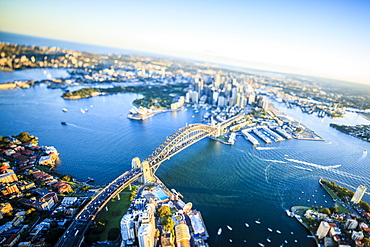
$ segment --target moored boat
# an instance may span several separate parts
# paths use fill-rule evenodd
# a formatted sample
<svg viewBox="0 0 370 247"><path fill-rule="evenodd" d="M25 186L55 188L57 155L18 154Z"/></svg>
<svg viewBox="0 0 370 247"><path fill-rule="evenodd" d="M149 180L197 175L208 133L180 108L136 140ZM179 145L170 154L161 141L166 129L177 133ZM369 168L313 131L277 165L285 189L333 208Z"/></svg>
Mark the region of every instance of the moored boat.
<svg viewBox="0 0 370 247"><path fill-rule="evenodd" d="M217 234L220 235L221 235L222 232L222 228L219 228Z"/></svg>

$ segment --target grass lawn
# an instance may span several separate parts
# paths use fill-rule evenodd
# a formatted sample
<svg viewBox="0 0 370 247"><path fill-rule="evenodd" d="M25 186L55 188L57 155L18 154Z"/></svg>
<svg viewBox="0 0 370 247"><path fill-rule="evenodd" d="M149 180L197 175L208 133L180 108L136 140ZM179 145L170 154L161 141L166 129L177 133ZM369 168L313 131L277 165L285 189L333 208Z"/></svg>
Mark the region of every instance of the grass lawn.
<svg viewBox="0 0 370 247"><path fill-rule="evenodd" d="M107 205L109 211L103 210L96 216L95 222L98 222L106 219L107 223L104 230L100 235L99 238L100 241L106 241L107 239L109 230L113 228L120 228L120 222L124 214L126 214L128 208L130 204L129 198L130 196L130 191L126 188L125 190L120 193L120 200L115 199L117 198L111 200Z"/></svg>
<svg viewBox="0 0 370 247"><path fill-rule="evenodd" d="M338 213L349 213L351 212L340 203L338 202L337 201L336 205L338 209ZM340 199L329 187L324 184L322 184L322 185L331 196L332 198L336 199Z"/></svg>

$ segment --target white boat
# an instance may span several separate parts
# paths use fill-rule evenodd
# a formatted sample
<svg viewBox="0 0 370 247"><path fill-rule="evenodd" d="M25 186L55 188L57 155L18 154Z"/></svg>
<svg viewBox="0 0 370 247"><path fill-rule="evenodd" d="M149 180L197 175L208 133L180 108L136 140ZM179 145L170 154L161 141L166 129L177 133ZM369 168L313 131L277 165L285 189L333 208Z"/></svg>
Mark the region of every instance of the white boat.
<svg viewBox="0 0 370 247"><path fill-rule="evenodd" d="M273 230L271 228L267 228L268 231L272 232Z"/></svg>
<svg viewBox="0 0 370 247"><path fill-rule="evenodd" d="M285 211L288 216L292 217L292 212L288 211L290 210L285 210Z"/></svg>
<svg viewBox="0 0 370 247"><path fill-rule="evenodd" d="M281 234L281 231L277 230L275 231L279 234Z"/></svg>
<svg viewBox="0 0 370 247"><path fill-rule="evenodd" d="M217 234L220 235L221 235L222 232L222 228L219 228Z"/></svg>
<svg viewBox="0 0 370 247"><path fill-rule="evenodd" d="M249 224L247 223L244 224L246 225L244 226L249 227Z"/></svg>
<svg viewBox="0 0 370 247"><path fill-rule="evenodd" d="M283 242L288 243L288 241L286 240Z"/></svg>
<svg viewBox="0 0 370 247"><path fill-rule="evenodd" d="M268 238L265 240L270 243L272 241Z"/></svg>
<svg viewBox="0 0 370 247"><path fill-rule="evenodd" d="M232 227L231 228L228 224L227 227L230 231L233 230Z"/></svg>
<svg viewBox="0 0 370 247"><path fill-rule="evenodd" d="M260 224L260 219L259 219L255 221L256 224Z"/></svg>
<svg viewBox="0 0 370 247"><path fill-rule="evenodd" d="M265 245L261 243L258 243L259 246L264 247Z"/></svg>
<svg viewBox="0 0 370 247"><path fill-rule="evenodd" d="M63 112L67 112L69 110L65 108L62 109Z"/></svg>
<svg viewBox="0 0 370 247"><path fill-rule="evenodd" d="M291 232L292 235L295 233Z"/></svg>
<svg viewBox="0 0 370 247"><path fill-rule="evenodd" d="M85 113L85 112L82 108L80 109L81 113Z"/></svg>
<svg viewBox="0 0 370 247"><path fill-rule="evenodd" d="M232 239L229 239L229 242L232 242Z"/></svg>

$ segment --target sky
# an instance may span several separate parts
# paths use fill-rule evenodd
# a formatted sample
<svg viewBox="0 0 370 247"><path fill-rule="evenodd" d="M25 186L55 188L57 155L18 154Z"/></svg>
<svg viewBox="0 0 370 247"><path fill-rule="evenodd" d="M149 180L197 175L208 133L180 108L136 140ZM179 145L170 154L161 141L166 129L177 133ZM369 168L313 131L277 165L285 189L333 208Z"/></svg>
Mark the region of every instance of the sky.
<svg viewBox="0 0 370 247"><path fill-rule="evenodd" d="M273 71L317 76L361 83L370 84L370 0L364 0L312 0L308 1L286 0L275 1L271 0L238 1L234 0L222 1L214 0L160 1L146 1L106 0L102 1L70 0L56 1L34 0L0 0L0 31L127 49L243 67Z"/></svg>

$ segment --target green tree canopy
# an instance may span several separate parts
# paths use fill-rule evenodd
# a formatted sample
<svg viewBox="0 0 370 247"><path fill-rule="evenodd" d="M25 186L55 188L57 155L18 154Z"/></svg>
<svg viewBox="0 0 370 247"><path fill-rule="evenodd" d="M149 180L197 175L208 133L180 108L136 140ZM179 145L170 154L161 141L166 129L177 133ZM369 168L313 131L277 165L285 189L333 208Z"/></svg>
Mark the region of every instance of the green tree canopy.
<svg viewBox="0 0 370 247"><path fill-rule="evenodd" d="M326 208L324 208L320 210L320 212L326 214L330 214L331 213L330 209Z"/></svg>
<svg viewBox="0 0 370 247"><path fill-rule="evenodd" d="M333 213L331 214L338 213L338 208L334 207L330 207L330 212Z"/></svg>
<svg viewBox="0 0 370 247"><path fill-rule="evenodd" d="M112 241L116 240L118 237L120 233L120 229L118 228L114 228L110 229L108 233L107 240Z"/></svg>
<svg viewBox="0 0 370 247"><path fill-rule="evenodd" d="M64 230L60 228L54 228L50 230L47 234L45 238L45 241L50 244L52 245L55 244L62 235L64 232Z"/></svg>
<svg viewBox="0 0 370 247"><path fill-rule="evenodd" d="M64 175L61 179L66 182L70 182L72 180L72 176L70 175Z"/></svg>
<svg viewBox="0 0 370 247"><path fill-rule="evenodd" d="M170 207L166 206L161 206L157 211L159 217L162 218L169 216L173 215L172 214L171 209L170 211Z"/></svg>

